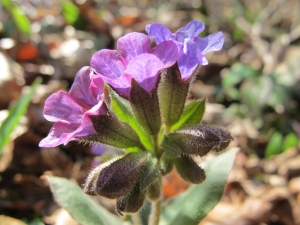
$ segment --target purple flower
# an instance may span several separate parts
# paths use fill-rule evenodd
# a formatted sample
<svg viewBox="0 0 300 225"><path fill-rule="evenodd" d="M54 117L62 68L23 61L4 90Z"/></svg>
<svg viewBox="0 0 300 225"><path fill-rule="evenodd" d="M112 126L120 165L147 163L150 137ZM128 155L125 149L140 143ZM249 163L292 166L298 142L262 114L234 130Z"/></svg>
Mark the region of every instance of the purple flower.
<svg viewBox="0 0 300 225"><path fill-rule="evenodd" d="M163 25L158 23L154 23L146 26L146 30L149 37L154 38L156 45L169 40L173 40L176 44L178 48L179 55L178 60L178 65L181 72L182 79L185 80L189 78L192 74L196 68L198 64L203 65L207 65L208 61L204 55L208 52L220 50L224 43L224 36L221 31L203 38L199 38L198 35L204 30L205 26L201 21L194 20L188 23L185 28L180 28L177 32L173 33L166 27Z"/></svg>
<svg viewBox="0 0 300 225"><path fill-rule="evenodd" d="M103 103L103 82L100 76L93 75L93 70L89 67L83 67L77 73L73 84L69 93L62 91L53 94L46 100L44 110L44 116L48 121L55 122L47 137L42 140L39 145L41 147L53 147L62 144L66 145L70 140L76 140L76 137L97 134L89 117L91 115L106 114L106 109Z"/></svg>
<svg viewBox="0 0 300 225"><path fill-rule="evenodd" d="M164 69L172 66L178 58L178 53L176 45L171 41L165 41L160 43L153 49L150 48L151 43L150 38L144 34L134 32L126 35L120 38L117 43L118 50L109 50L105 49L99 51L94 54L91 60L91 66L101 76L103 80L109 84L119 93L128 98L130 96L131 80L133 77L137 82L137 83L149 93L153 90L156 84L159 73Z"/></svg>

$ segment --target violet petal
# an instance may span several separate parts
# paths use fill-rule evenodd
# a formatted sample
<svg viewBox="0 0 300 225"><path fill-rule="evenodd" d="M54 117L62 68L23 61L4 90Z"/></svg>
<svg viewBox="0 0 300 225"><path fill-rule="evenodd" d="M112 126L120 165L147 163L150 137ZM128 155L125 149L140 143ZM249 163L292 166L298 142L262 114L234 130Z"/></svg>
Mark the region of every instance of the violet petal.
<svg viewBox="0 0 300 225"><path fill-rule="evenodd" d="M177 61L178 57L178 52L176 44L173 41L169 40L170 41L165 41L157 45L153 50L153 54L157 56L164 64L164 68L168 68L170 67Z"/></svg>
<svg viewBox="0 0 300 225"><path fill-rule="evenodd" d="M168 40L172 40L173 38L171 31L165 26L161 24L157 23L153 23L146 26L146 32L147 32L149 37L154 39L156 43L157 44L158 44L164 41Z"/></svg>
<svg viewBox="0 0 300 225"><path fill-rule="evenodd" d="M201 53L194 42L190 40L186 39L184 43L184 46L183 50L180 55L178 60L178 64L181 74L183 80L185 80L189 78L192 74L196 68L198 64L202 64L202 60L201 62L202 57Z"/></svg>
<svg viewBox="0 0 300 225"><path fill-rule="evenodd" d="M83 114L83 110L81 106L77 104L71 96L67 93L63 91L59 91L59 92L53 94L46 100L44 108L44 116L48 121L55 122L59 121L69 123L80 123Z"/></svg>
<svg viewBox="0 0 300 225"><path fill-rule="evenodd" d="M195 37L196 37L205 29L205 25L204 23L200 21L195 20L190 22L184 28L180 28L175 34L175 39L180 42L184 42L184 40L185 38L192 39Z"/></svg>
<svg viewBox="0 0 300 225"><path fill-rule="evenodd" d="M92 80L90 86L91 91L93 95L93 96L97 102L96 103L104 97L103 95L104 89L104 83L102 77L99 75L93 75ZM95 101L94 104L95 106Z"/></svg>
<svg viewBox="0 0 300 225"><path fill-rule="evenodd" d="M92 56L90 64L91 64L91 67L95 69L97 73L101 74L102 75L113 79L117 79L118 77L122 76L124 69L124 63L122 57L117 50L112 50L104 49L97 52Z"/></svg>
<svg viewBox="0 0 300 225"><path fill-rule="evenodd" d="M92 71L90 67L86 66L86 67L81 68L77 73L69 94L77 103L86 108L89 106L94 105L97 103L95 97L94 97L90 88L91 79L90 79Z"/></svg>
<svg viewBox="0 0 300 225"><path fill-rule="evenodd" d="M152 54L141 54L133 59L128 65L125 71L125 73L129 75L137 81L137 83L149 93L152 91L156 84L159 73L164 67L163 63L159 58Z"/></svg>
<svg viewBox="0 0 300 225"><path fill-rule="evenodd" d="M145 53L149 53L151 49L150 48L151 43L150 38L146 35L141 33L135 32L131 32L133 33L129 33L122 37L118 39L117 45L118 49L123 57L124 58L125 58L127 63L131 60L138 55Z"/></svg>
<svg viewBox="0 0 300 225"><path fill-rule="evenodd" d="M68 137L70 133L71 132L75 129L76 129L78 125L76 124L69 124L62 122L58 122L54 124L50 130L48 136L42 140L39 144L40 147L53 147L57 146L61 144L65 144L65 140L68 138L70 140L75 140L75 138L73 137Z"/></svg>
<svg viewBox="0 0 300 225"><path fill-rule="evenodd" d="M224 42L224 38L225 39L223 34L220 30L219 32L215 33L203 38L194 38L194 42L196 43L198 48L199 48L203 55L207 53L207 52L216 51L220 50L223 46Z"/></svg>

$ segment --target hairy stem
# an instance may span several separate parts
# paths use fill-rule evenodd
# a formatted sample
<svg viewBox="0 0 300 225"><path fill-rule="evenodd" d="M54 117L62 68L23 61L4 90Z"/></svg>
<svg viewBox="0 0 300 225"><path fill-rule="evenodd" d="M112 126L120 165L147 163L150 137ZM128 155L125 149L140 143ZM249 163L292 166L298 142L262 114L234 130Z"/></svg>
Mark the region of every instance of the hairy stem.
<svg viewBox="0 0 300 225"><path fill-rule="evenodd" d="M161 194L160 196L156 201L152 202L152 204L151 213L149 219L149 223L147 224L152 225L157 225L159 224L159 220L161 211L161 207L162 199ZM162 187L161 183L162 185L161 179L162 177L157 178L159 179L160 188L160 192L162 192Z"/></svg>
<svg viewBox="0 0 300 225"><path fill-rule="evenodd" d="M159 152L158 139L158 135L155 135L151 136L151 137L154 147L154 153L157 158L159 158Z"/></svg>

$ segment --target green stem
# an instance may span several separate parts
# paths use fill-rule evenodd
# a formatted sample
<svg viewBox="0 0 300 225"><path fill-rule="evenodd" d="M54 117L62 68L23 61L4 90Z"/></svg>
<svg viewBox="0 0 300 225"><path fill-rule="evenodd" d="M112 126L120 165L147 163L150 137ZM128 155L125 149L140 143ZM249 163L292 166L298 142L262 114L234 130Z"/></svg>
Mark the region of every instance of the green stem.
<svg viewBox="0 0 300 225"><path fill-rule="evenodd" d="M139 213L138 212L136 213L131 214L131 217L134 225L142 225L142 223Z"/></svg>
<svg viewBox="0 0 300 225"><path fill-rule="evenodd" d="M157 225L159 224L159 220L161 211L161 208L162 198L160 193L160 196L156 201L152 202L152 207L148 225ZM162 184L161 180L162 178L161 176L157 179L159 179L160 188L160 192L162 193Z"/></svg>
<svg viewBox="0 0 300 225"><path fill-rule="evenodd" d="M168 126L166 123L165 126L164 135L168 135L171 131L171 126Z"/></svg>
<svg viewBox="0 0 300 225"><path fill-rule="evenodd" d="M158 139L158 135L155 135L151 136L151 137L154 147L154 153L157 158L159 158L159 152Z"/></svg>

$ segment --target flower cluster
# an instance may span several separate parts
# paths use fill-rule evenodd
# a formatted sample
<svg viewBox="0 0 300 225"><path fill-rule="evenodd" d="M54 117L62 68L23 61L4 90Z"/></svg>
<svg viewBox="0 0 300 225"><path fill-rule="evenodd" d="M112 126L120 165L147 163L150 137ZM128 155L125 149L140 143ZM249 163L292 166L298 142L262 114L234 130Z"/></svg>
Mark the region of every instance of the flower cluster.
<svg viewBox="0 0 300 225"><path fill-rule="evenodd" d="M69 141L90 135L96 135L97 133L91 120L91 116L104 115L108 113L104 103L103 82L108 83L115 91L126 99L130 99L130 95L133 78L139 86L149 93L153 91L157 85L158 78L162 71L172 66L177 62L181 75L182 80L186 80L191 76L197 65L206 65L208 62L204 55L208 52L220 50L224 42L224 35L220 32L201 38L197 37L204 29L204 24L199 21L192 21L184 28L179 29L176 33L172 33L168 28L161 24L156 23L147 25L146 29L148 36L144 34L135 32L127 34L119 39L117 43L118 50L110 50L104 49L95 53L91 60L90 67L84 67L77 74L72 87L69 93L60 91L50 96L46 101L44 109L44 115L47 120L55 123L51 129L48 136L40 142L40 147L52 147L62 144L66 145ZM151 42L150 37L154 39L157 45L155 48L151 48Z"/></svg>
<svg viewBox="0 0 300 225"><path fill-rule="evenodd" d="M99 195L116 200L116 210L121 216L123 212L137 212L143 205L146 198L153 201L158 201L161 197L161 178L175 167L180 176L188 182L198 184L204 181L206 177L205 171L193 160L192 155L204 156L211 151L219 152L226 148L232 139L231 135L225 128L200 125L205 106L205 98L186 105L186 100L191 79L197 67L208 63L205 54L210 51L220 50L224 42L223 34L219 32L200 39L198 35L204 28L204 24L199 21L191 21L185 28L179 29L176 33L172 33L163 25L156 23L146 26L147 35L134 32L121 37L117 43L117 50L100 50L93 55L89 66L82 68L77 74L70 92L60 91L50 96L45 103L44 114L47 120L55 123L51 129L49 135L40 142L40 147L52 147L62 144L66 145L69 141L76 140L87 142L92 144L99 143L126 150L127 154L111 160L96 167L89 175L84 186L84 193L91 195ZM156 46L151 48L151 37L155 40Z"/></svg>

